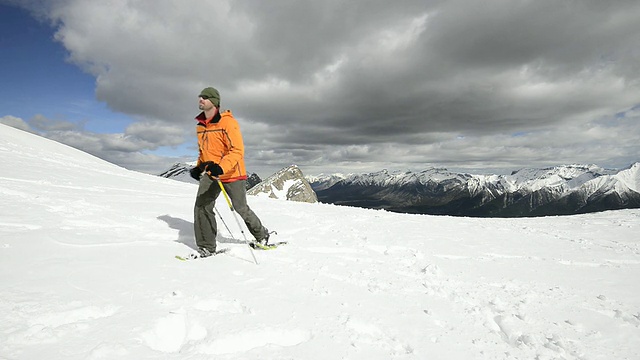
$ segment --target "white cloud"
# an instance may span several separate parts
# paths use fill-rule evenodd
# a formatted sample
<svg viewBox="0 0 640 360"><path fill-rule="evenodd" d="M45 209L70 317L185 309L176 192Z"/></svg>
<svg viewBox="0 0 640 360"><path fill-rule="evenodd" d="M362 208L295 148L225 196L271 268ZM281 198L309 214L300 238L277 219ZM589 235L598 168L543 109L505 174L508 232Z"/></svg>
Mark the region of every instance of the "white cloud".
<svg viewBox="0 0 640 360"><path fill-rule="evenodd" d="M5 115L7 116L0 117L0 123L16 128L22 130L30 132L33 132L30 126L22 119L14 116L9 115Z"/></svg>

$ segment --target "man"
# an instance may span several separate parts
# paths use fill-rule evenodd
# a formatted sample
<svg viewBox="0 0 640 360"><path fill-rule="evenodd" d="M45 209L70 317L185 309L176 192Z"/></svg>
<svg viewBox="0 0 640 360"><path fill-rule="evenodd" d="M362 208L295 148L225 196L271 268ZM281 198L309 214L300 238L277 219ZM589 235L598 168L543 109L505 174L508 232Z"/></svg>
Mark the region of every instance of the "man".
<svg viewBox="0 0 640 360"><path fill-rule="evenodd" d="M200 92L199 99L199 109L203 111L195 118L197 122L196 129L198 139L199 155L196 166L189 171L194 179L199 180L199 185L194 210L194 226L196 242L200 256L205 257L215 254L216 248L217 225L214 213L215 201L220 194L221 190L217 180L221 181L231 200L234 209L244 221L247 227L258 243L267 245L269 236L268 230L262 225L260 220L247 204L246 193L246 183L247 175L244 162L244 145L238 122L233 116L230 109L220 113L220 94L214 87L207 87Z"/></svg>

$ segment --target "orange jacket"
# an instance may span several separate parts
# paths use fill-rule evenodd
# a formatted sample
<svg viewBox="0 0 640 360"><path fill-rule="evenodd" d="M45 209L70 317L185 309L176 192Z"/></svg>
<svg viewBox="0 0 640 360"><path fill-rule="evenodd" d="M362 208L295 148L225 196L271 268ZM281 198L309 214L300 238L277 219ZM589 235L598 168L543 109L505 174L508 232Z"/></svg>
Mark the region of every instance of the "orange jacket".
<svg viewBox="0 0 640 360"><path fill-rule="evenodd" d="M195 117L198 122L196 129L198 140L199 154L197 165L208 161L212 161L218 164L224 172L219 177L222 182L230 182L247 179L246 171L244 161L244 148L242 136L239 125L237 121L230 110L226 110L208 121L204 117L204 112Z"/></svg>

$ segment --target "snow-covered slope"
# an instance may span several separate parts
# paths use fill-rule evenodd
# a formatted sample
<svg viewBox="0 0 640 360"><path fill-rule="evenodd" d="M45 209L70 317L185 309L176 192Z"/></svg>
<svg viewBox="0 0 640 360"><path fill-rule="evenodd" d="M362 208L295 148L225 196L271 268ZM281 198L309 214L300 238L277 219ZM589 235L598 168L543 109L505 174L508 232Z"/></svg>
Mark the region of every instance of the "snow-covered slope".
<svg viewBox="0 0 640 360"><path fill-rule="evenodd" d="M640 244L640 210L625 210L564 217L508 219L410 215L322 204L310 204L249 197L250 206L286 245L272 251L255 252L260 264L256 266L224 202L216 206L232 232L220 225L219 244L230 249L227 254L190 262L177 261L173 255L189 253L193 245L192 208L196 185L128 171L58 143L0 125L0 336L0 359L465 359L640 359Z"/></svg>

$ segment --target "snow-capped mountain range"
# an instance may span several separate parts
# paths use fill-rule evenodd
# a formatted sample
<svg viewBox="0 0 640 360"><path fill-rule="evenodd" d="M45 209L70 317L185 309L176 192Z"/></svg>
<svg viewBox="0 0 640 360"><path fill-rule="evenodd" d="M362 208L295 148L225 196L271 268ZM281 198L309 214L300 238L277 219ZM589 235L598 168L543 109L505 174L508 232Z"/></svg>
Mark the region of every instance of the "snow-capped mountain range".
<svg viewBox="0 0 640 360"><path fill-rule="evenodd" d="M194 162L178 163L173 164L170 168L163 172L157 175L159 176L176 180L184 182L193 183L197 183L197 181L190 176L189 170L195 166L196 166L196 161L192 161Z"/></svg>
<svg viewBox="0 0 640 360"><path fill-rule="evenodd" d="M640 161L623 170L605 169L596 165L565 165L541 169L527 168L516 171L509 175L479 175L452 172L442 168L432 168L419 172L390 172L386 170L367 174L337 174L306 176L295 166L282 169L262 182L257 174L252 174L248 182L248 188L255 188L253 194L265 194L270 197L296 201L319 202L410 213L464 216L501 217L565 215L631 208L640 208ZM177 163L159 176L187 182L195 182L189 175L188 171L196 163ZM303 195L295 195L296 191L290 192L293 182Z"/></svg>
<svg viewBox="0 0 640 360"><path fill-rule="evenodd" d="M640 162L622 170L609 170L593 165L567 165L541 169L521 169L509 175L475 175L451 172L445 169L433 168L419 172L389 172L385 170L376 173L343 175L337 174L307 177L321 202L370 208L381 208L393 211L411 213L477 216L530 216L561 215L640 207Z"/></svg>

